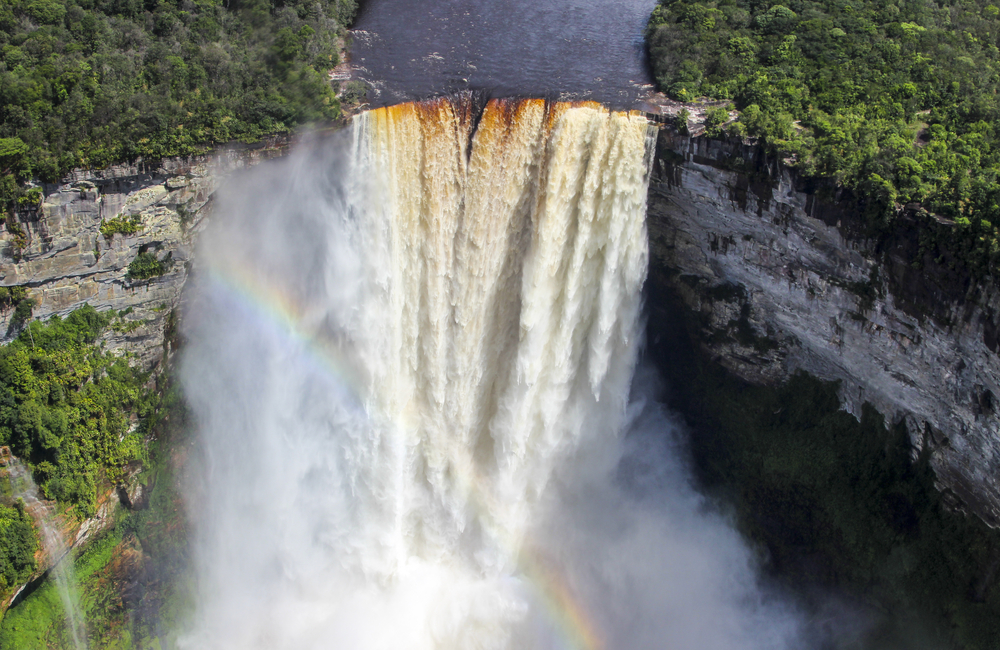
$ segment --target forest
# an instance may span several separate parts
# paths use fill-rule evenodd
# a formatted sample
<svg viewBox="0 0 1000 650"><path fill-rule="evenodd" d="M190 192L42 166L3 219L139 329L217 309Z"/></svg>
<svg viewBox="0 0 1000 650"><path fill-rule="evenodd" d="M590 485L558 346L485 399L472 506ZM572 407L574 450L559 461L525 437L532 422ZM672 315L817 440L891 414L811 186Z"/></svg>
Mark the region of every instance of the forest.
<svg viewBox="0 0 1000 650"><path fill-rule="evenodd" d="M145 441L151 427L156 425L161 396L147 386L149 374L129 365L128 359L103 350L96 340L106 328L115 326L120 315L112 311L99 313L87 304L63 319L54 316L47 322L31 321L10 344L0 346L0 446L8 446L13 454L29 466L44 498L57 501L62 509L79 520L94 515L100 486L120 484L130 463L147 459ZM0 504L0 593L22 581L34 570L35 535L19 502L6 495L7 504Z"/></svg>
<svg viewBox="0 0 1000 650"><path fill-rule="evenodd" d="M741 117L727 127L713 123L714 132L759 139L805 175L833 179L858 197L874 235L889 228L907 205L954 227L944 245L956 252L973 277L995 276L1000 268L1000 137L997 93L1000 82L1000 8L988 0L946 2L863 0L784 0L784 5L747 0L664 0L655 8L647 28L647 46L659 89L679 102L704 98L730 101Z"/></svg>
<svg viewBox="0 0 1000 650"><path fill-rule="evenodd" d="M29 177L51 182L76 166L98 168L139 157L155 158L192 153L216 143L257 140L314 121L334 119L340 108L326 72L337 64L345 27L353 17L357 0L41 0L0 0L0 203L6 208L38 202L39 196L26 193L21 183Z"/></svg>

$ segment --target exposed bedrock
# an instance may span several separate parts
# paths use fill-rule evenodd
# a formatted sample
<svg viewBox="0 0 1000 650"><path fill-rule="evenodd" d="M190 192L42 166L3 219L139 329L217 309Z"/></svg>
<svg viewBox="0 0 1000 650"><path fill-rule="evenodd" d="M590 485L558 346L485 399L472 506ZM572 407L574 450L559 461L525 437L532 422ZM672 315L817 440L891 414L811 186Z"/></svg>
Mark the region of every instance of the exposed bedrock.
<svg viewBox="0 0 1000 650"><path fill-rule="evenodd" d="M929 451L942 488L955 506L975 513L994 526L1000 525L1000 365L997 318L1000 296L995 289L973 285L920 249L918 233L929 219L911 214L915 227L891 240L865 240L856 201L808 187L777 160L767 159L759 148L700 137L690 138L663 128L659 133L647 214L650 245L651 330L657 331L658 309L682 307L701 347L739 377L758 383L776 383L800 369L825 379L840 380L843 406L856 415L868 400L892 422L905 419L917 448ZM287 152L287 139L250 147L231 147L203 156L75 173L58 184L44 186L44 200L38 212L22 214L23 240L6 228L0 233L0 286L25 285L36 304L34 316L64 315L87 302L99 309L133 310L116 321L105 336L108 349L127 351L148 367L163 357L169 320L187 277L194 240L219 185L234 171ZM163 276L129 281L128 266L143 251L167 262ZM138 233L102 235L101 222L138 216ZM7 331L13 309L0 310L0 335Z"/></svg>
<svg viewBox="0 0 1000 650"><path fill-rule="evenodd" d="M0 233L0 286L24 286L35 305L32 316L40 318L67 314L87 302L99 310L113 309L126 313L114 321L104 336L108 349L131 353L145 368L155 364L164 354L164 332L188 274L193 238L210 207L212 196L229 173L268 158L283 154L289 144L286 139L267 141L255 146L231 146L207 155L168 159L149 164L118 165L99 171L76 171L57 184L43 184L43 201L37 210L23 211L13 229L8 223ZM143 252L162 262L163 274L145 278L129 278L128 267ZM14 309L10 306L0 312L0 336L15 334L9 327ZM123 232L113 232L115 223L127 224Z"/></svg>
<svg viewBox="0 0 1000 650"><path fill-rule="evenodd" d="M995 289L974 285L919 249L920 229L946 227L923 215L902 216L914 222L909 232L876 242L860 236L862 220L856 200L806 187L791 171L756 148L704 138L687 138L665 129L660 132L649 198L651 330L656 333L658 300L686 306L688 328L703 349L738 376L755 383L775 383L802 369L826 380L840 380L843 407L856 415L866 400L880 410L891 424L904 418L917 449L929 451L941 488L954 506L976 513L992 526L1000 526L1000 420L997 415L1000 375L995 318L1000 299Z"/></svg>

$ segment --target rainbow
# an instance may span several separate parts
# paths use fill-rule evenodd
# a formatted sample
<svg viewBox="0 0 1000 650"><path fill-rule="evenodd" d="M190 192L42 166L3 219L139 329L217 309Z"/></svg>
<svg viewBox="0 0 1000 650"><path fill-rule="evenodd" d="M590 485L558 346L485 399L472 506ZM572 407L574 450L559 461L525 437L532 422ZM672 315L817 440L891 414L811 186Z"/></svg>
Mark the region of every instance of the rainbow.
<svg viewBox="0 0 1000 650"><path fill-rule="evenodd" d="M400 391L385 394L421 403L420 415L433 424L417 435L401 414L378 412L382 390L345 345L313 322L314 308L248 262L207 258L206 280L212 293L222 295L245 320L290 343L314 373L327 378L373 422L394 422L400 459L416 448L434 479L422 478L449 510L443 530L473 514L507 575L524 585L526 599L540 609L566 649L601 650L607 645L596 618L560 563L526 538L527 506L544 488L561 443L575 435L547 425L539 406L569 383L560 369L589 353L593 357L584 391L588 400L597 397L596 386L611 363L628 363L627 343L618 344L616 318L624 329L634 325L646 261L644 215L649 125L636 114L615 114L594 103L550 104L537 100L491 101L475 127L469 101L440 100L383 109L355 118L356 135L371 137L373 165L389 179L383 189L396 201L387 243L392 263L391 307L401 314L400 340L387 345L389 357L401 350L391 371L405 376ZM504 413L504 434L493 439L499 478L473 455L482 424L495 416L480 407L483 376L502 366L508 340L520 357L551 350L555 371L529 358L530 386L540 388ZM418 560L422 550L399 543L397 563L384 571L387 584L404 577L409 559ZM494 312L483 306L509 303L520 307L495 314L513 332L497 346L489 339ZM386 474L407 484L410 469L402 461ZM593 335L580 336L564 319L594 324ZM530 232L531 268L522 256L526 234ZM412 391L412 381L427 376L427 385ZM566 312L554 313L557 299L567 303ZM446 413L444 396L454 399L454 410ZM402 498L395 509L412 517ZM469 139L483 140L477 151L469 149ZM517 265L524 267L517 275L505 269ZM563 409L569 398L551 400ZM399 540L410 532L400 524ZM454 274L462 289L453 293ZM434 519L415 509L424 522ZM499 389L521 394L506 384Z"/></svg>
<svg viewBox="0 0 1000 650"><path fill-rule="evenodd" d="M334 383L358 406L365 405L367 391L337 345L322 338L303 326L303 307L292 299L288 292L266 282L249 269L209 267L208 277L213 290L221 291L262 328L287 340L303 350L312 367ZM540 551L526 546L520 548L520 541L502 534L496 526L490 526L496 543L517 559L517 577L524 578L547 610L550 622L560 631L567 648L579 650L601 650L604 646L600 632L584 604L579 601L560 568ZM455 478L464 493L468 495L470 505L486 522L491 520L485 488L486 482L470 472L463 472Z"/></svg>

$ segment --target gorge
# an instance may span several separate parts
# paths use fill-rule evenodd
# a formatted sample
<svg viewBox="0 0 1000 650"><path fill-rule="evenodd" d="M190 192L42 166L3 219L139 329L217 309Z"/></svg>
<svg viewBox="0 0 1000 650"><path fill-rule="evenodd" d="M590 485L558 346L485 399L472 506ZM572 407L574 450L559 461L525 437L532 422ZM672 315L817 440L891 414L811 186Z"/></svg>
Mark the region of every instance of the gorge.
<svg viewBox="0 0 1000 650"><path fill-rule="evenodd" d="M641 384L628 396L640 341L640 297L646 266L645 199L654 131L640 114L610 113L600 106L490 100L481 111L467 97L380 109L358 116L347 134L289 159L286 169L260 170L230 189L201 245L210 270L200 281L185 319L190 341L181 372L203 431L205 483L195 500L199 527L201 602L191 647L524 648L648 647L668 634L684 646L697 640L719 647L780 647L799 635L792 611L756 590L750 553L719 517L700 511L674 453L645 457L673 426L659 416Z"/></svg>
<svg viewBox="0 0 1000 650"><path fill-rule="evenodd" d="M309 540L304 549L290 543L284 534L276 536L271 533L289 525L289 512L295 512L294 504L335 511L332 497L316 501L318 494L340 494L332 476L313 485L322 472L310 471L316 462L328 468L333 449L313 446L308 438L295 438L303 445L297 452L267 440L264 422L286 431L291 426L280 413L293 412L316 401L316 393L336 395L339 412L327 404L312 414L312 424L303 431L326 427L331 419L364 431L364 426L358 422L361 404L365 403L361 387L375 380L367 365L373 357L385 368L382 344L368 343L364 355L355 348L357 338L370 341L376 336L390 336L390 331L379 333L374 321L363 322L349 305L360 299L356 283L345 279L369 273L383 279L364 290L370 296L387 290L410 275L401 271L391 273L388 250L395 246L399 256L408 250L411 259L421 259L424 249L411 248L420 238L384 239L391 230L385 225L377 238L372 232L344 231L343 221L328 223L331 214L367 214L374 219L372 206L358 203L357 196L398 197L392 204L411 202L414 211L407 221L411 227L430 228L427 214L433 204L440 208L440 214L452 215L449 221L442 223L438 242L465 241L451 257L445 256L438 273L421 272L421 277L439 277L439 290L449 297L437 309L449 309L452 302L461 304L461 293L454 295L457 285L453 281L444 282L446 268L476 262L481 270L472 273L479 283L488 279L507 278L505 287L492 289L498 294L506 296L506 310L498 307L491 318L488 314L473 314L466 328L438 333L448 344L418 345L415 324L409 326L410 350L419 350L420 363L455 368L468 366L439 355L454 348L453 341L482 341L480 328L499 315L509 338L518 315L511 305L518 305L523 298L512 289L523 261L509 259L510 251L529 245L511 233L527 238L527 221L540 197L535 189L542 166L538 158L547 152L543 135L568 114L589 114L589 132L599 133L610 116L603 108L558 108L540 102L492 102L489 109L478 108L473 97L421 106L399 107L361 117L349 130L322 137L291 157L266 164L267 169L279 164L281 171L271 172L262 170L233 178L228 193L217 196L215 192L226 172L270 156L283 155L285 146L224 155L217 161L211 158L167 164L145 178L129 181L132 185L122 185L120 180L105 180L103 196L114 196L110 188L122 186L147 202L127 198L104 198L103 203L135 206L136 213L148 220L147 214L153 210L181 235L174 241L157 235L157 228L126 236L116 235L111 243L135 251L150 241L164 243L159 256L171 253L176 260L190 259L191 237L205 227L204 214L215 212L214 224L202 239L202 254L196 259L206 260L204 296L190 314L202 311L213 316L200 324L197 318L187 319L190 340L204 339L211 350L202 349L191 354L207 366L205 376L217 376L215 388L196 387L193 395L231 395L228 402L200 404L207 421L227 420L212 409L225 404L241 413L232 420L247 423L239 429L241 436L256 430L259 444L235 443L227 434L208 438L221 445L213 454L218 458L234 448L245 453L224 464L219 474L205 474L225 484L236 473L244 483L260 487L246 494L232 493L211 480L200 488L196 509L222 499L214 507L214 519L232 526L248 525L257 532L250 535L215 532L214 547L210 536L205 548L215 548L214 553L203 557L203 573L216 581L216 623L240 619L224 605L231 593L223 587L236 574L240 585L248 574L233 568L233 563L217 561L221 558L241 558L225 543L233 537L258 540L260 545L245 549L257 564L287 590L313 571L305 567L323 566L324 552L331 542L324 541L323 526L335 531L343 523L327 519L315 525L320 527L288 528L291 537ZM893 289L889 284L889 272L884 270L882 289L873 289L871 303L864 303L866 282L873 276L871 268L882 268L879 260L863 244L842 235L830 217L826 222L811 215L822 205L807 193L795 194L793 176L752 148L738 148L702 137L679 136L668 128L646 133L645 119L616 118L634 131L633 156L638 147L650 157L637 166L651 165L648 207L642 189L644 181L636 180L638 168L632 168L629 195L632 213L645 215L645 227L649 229L649 279L646 282L650 342L647 344L653 358L667 359L661 363L674 363L664 350L684 345L676 330L670 330L670 320L691 319L695 336L690 345L706 347L714 357L739 376L765 385L786 380L796 369L807 369L820 378L842 380L841 402L860 416L862 400L875 403L892 423L895 418L910 422L938 422L931 430L950 431L952 436L959 430L947 428L934 410L913 408L914 401L892 402L893 391L885 392L886 381L902 382L901 379L878 380L879 374L846 371L844 361L835 362L844 348L824 332L836 333L830 319L840 323L842 338L847 327L858 327L846 350L853 357L890 367L897 361L895 348L886 347L877 327L865 326L854 314L867 314L874 322L877 314L892 313ZM656 381L649 379L648 368L639 373L644 379L634 387L629 420L618 420L612 414L604 414L606 433L626 428L624 447L589 448L592 456L604 457L590 476L591 491L584 491L599 502L614 503L623 510L622 500L641 513L641 538L651 545L669 538L661 523L662 514L643 511L659 501L654 509L663 507L663 485L681 496L680 500L700 498L691 493L688 484L692 479L682 465L684 432L673 421L650 405L659 396ZM91 208L89 195L70 182L61 191L48 193L37 225L28 223L37 237L20 260L10 262L9 272L24 278L25 269L57 269L55 275L35 271L31 292L37 298L36 316L70 311L77 304L72 301L50 301L50 296L61 296L66 277L84 276L94 257L81 250L76 259L85 266L73 268L73 262L52 263L46 260L64 260L74 249L58 247L46 253L42 232L59 232L68 241L89 241L70 230L75 222L94 233L107 214ZM106 293L91 291L84 282L76 285L98 308L135 306L132 317L145 321L156 317L149 328L108 333L149 364L172 348L164 348L163 328L167 327L170 310L178 307L189 264L177 263L170 274L137 285ZM411 513L418 505L438 502L439 520L459 536L452 540L441 530L426 532L439 556L443 549L468 544L471 522L478 518L467 507L470 481L453 483L451 479L440 478L429 495L418 492L405 500ZM489 419L489 414L496 413L498 397L484 397L482 394L460 399L455 396L443 400L434 392L442 390L441 384L416 389L412 373L403 383L405 393L419 395L425 406L401 408L400 402L415 404L412 399L392 398L397 406L384 408L407 413L403 419L410 422L423 408L437 409L441 416L467 431L476 429L471 423ZM990 457L966 453L965 457L956 455L957 443L941 449L933 463L957 459L957 468L968 467L955 484L946 483L948 473L938 473L939 486L953 498L950 508L962 508L988 519L991 511L988 483L978 485L972 477L976 471L988 471L983 464ZM756 630L773 618L785 622L777 627L791 639L797 634L823 636L790 613L780 613L788 604L748 612L724 597L720 600L711 579L706 582L702 598L692 598L706 612L726 611L744 630ZM727 539L720 556L731 566L745 567L735 572L742 577L736 595L742 599L768 598L757 593L752 560L743 544L723 522L710 517L706 528L681 528L696 540L707 529L716 539ZM601 527L609 525L606 520L595 523L586 505L573 506L561 491L574 484L558 472L545 468L558 466L553 456L547 462L537 458L535 468L518 480L526 480L527 474L544 485L549 472L555 472L555 493L571 519L553 518L571 530L589 520L593 545L580 546L577 539L574 553L596 552ZM908 320L908 353L918 359L947 341L934 320ZM486 225L505 229L479 233L473 238L453 238L454 233L466 228L467 212L508 205L509 220ZM357 165L371 165L363 141L383 143L368 154L378 155L381 169L396 169L398 174L409 181L392 184L384 176L362 174L359 186L343 181ZM622 467L646 467L625 483L632 486L626 495L617 492L593 478L602 476L617 463ZM269 396L269 385L236 381L236 375L268 376L287 366L283 380L301 388ZM803 266L796 272L811 283L798 294L776 290L776 280L759 279L775 275L785 283L787 259ZM777 262L768 262L769 258L728 255L752 243L745 235L764 241L762 233L771 232L767 249ZM908 390L923 391L941 400L941 391L931 383L942 377L930 372L909 374ZM503 182L485 183L493 190L488 196L456 200L472 189L478 172L481 185L487 171L507 173ZM450 448L443 448L438 476L453 476L455 470L445 471L453 462L466 467L466 473L478 465ZM287 632L286 625L296 625L298 615L260 617L260 634ZM498 347L474 348L468 353L482 360L484 354L498 360L514 348L500 346L503 336L495 332L484 338L493 341ZM560 539L552 530L531 531L556 547L556 554L573 567L572 553L565 546L574 548L570 541L552 542ZM506 597L511 605L510 616L518 621L518 602L524 604L524 592L479 590L483 598ZM386 544L377 564L366 569L385 575L393 572L385 567L408 555L409 546L392 561L389 548L400 548L398 543ZM248 612L264 606L260 599L271 599L276 592L261 593L249 586L239 592ZM989 381L991 356L982 355L986 365L967 355L968 372L988 379L969 380L973 384ZM583 137L574 145L574 161L590 160L587 148L599 146L600 137ZM824 634L847 638L856 633L844 621L855 615L833 615L835 631ZM969 320L969 340L985 345L983 321ZM624 354L611 354L607 358L623 364L635 353L636 334L632 333ZM127 273L127 253L101 282L122 282L114 279ZM428 300L428 289L407 288L415 297L394 303L398 312L400 305ZM300 469L301 479L286 481L285 475L276 470L262 471L270 465ZM465 551L464 560L482 569L489 556ZM380 241L382 253L359 253L363 241ZM591 577L581 578L583 594L602 591ZM733 161L740 157L754 162L758 174L748 173L747 167L735 168ZM263 360L271 370L247 369L245 357ZM621 409L627 394L622 377L617 382L617 403ZM244 404L234 392L238 386L257 397ZM659 455L656 470L651 475L646 456L653 450ZM222 629L202 621L202 634L223 634ZM472 254L484 256L483 241L494 245L490 262ZM684 382L685 376L661 365L673 382ZM315 633L330 622L320 616L309 625ZM971 413L970 422L988 422L989 412ZM190 206L191 214L182 227L182 213L176 206ZM380 386L398 372L381 369ZM600 598L586 605L603 612L607 608ZM636 430L635 422L658 422L654 428ZM756 647L748 644L722 640L723 647ZM775 184L762 180L760 169L780 180ZM495 558L487 561L500 576L502 562ZM625 575L643 575L636 567L621 567ZM220 363L212 355L222 350L231 363ZM648 585L640 591L645 596L663 593ZM649 564L656 555L631 552ZM445 145L434 155L427 141ZM809 339L802 331L819 330L819 338ZM378 213L389 220L388 200ZM445 175L423 173L432 169L449 170ZM670 546L674 551L691 547L679 542ZM634 313L638 294L631 294L631 308ZM407 340L402 329L395 334L397 341ZM304 564L288 561L302 553ZM769 303L786 304L780 311L769 307ZM693 618L692 629L707 622ZM780 314L796 315L800 325ZM340 222L336 236L327 229ZM516 521L526 513L507 513ZM409 151L404 157L391 154L392 151ZM503 268L503 272L486 272L486 268ZM502 530L518 530L508 522ZM483 451L475 445L474 460ZM933 437L925 449L934 451ZM699 566L715 565L704 558ZM576 431L595 433L589 426ZM843 212L841 228L850 216ZM393 302L386 297L380 299L385 306ZM991 438L976 433L988 445ZM104 302L124 299L136 303ZM479 150L470 142L484 142ZM553 504L547 503L548 513L555 511ZM601 177L603 182L612 182L612 176ZM697 553L679 556L691 560ZM371 183L384 183L372 191ZM427 192L436 192L435 199L428 198ZM739 639L738 632L723 631ZM339 252L330 256L327 246ZM593 385L582 394L593 394ZM673 467L673 476L662 473ZM521 169L520 178L510 171ZM615 328L635 327L619 323ZM968 401L974 409L980 402ZM395 604L404 606L406 597ZM367 498L377 504L374 494ZM661 602L651 597L647 603ZM634 255L645 255L644 248ZM384 478L375 483L385 486ZM224 432L232 429L218 425ZM221 326L213 318L228 324ZM553 546L541 550L553 552ZM267 522L282 521L276 526Z"/></svg>
<svg viewBox="0 0 1000 650"><path fill-rule="evenodd" d="M0 277L33 301L33 318L65 317L86 302L112 318L94 344L154 373L141 380L170 405L147 430L132 418L121 439L140 431L154 451L129 463L96 500L96 509L65 531L81 550L84 614L104 618L88 628L90 647L269 648L646 648L669 642L679 648L987 648L998 637L1000 488L997 482L997 295L990 282L965 282L926 249L927 233L952 226L912 206L902 213L913 227L894 240L869 236L852 192L808 178L761 143L700 127L703 104L686 104L691 123L626 112L651 82L637 46L652 1L624 2L610 19L588 2L509 3L511 29L495 35L498 7L457 2L402 16L387 0L362 6L353 46L357 75L371 84L374 109L314 133L276 136L192 155L75 171L58 182L37 183L39 205L24 204L0 235ZM72 631L54 614L48 628L31 618L45 592L44 575L28 585L0 628L0 648L72 645ZM0 312L0 328L14 338L23 326L21 303L8 298ZM427 35L446 32L453 42L442 49Z"/></svg>

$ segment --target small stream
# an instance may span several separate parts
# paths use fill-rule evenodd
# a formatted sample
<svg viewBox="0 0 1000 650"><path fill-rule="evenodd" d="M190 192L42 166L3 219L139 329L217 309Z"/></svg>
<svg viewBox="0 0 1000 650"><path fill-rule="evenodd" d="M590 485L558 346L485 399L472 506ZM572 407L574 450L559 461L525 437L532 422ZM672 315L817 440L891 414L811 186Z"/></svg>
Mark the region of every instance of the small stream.
<svg viewBox="0 0 1000 650"><path fill-rule="evenodd" d="M66 616L67 623L75 650L87 650L87 637L85 620L80 608L75 588L76 583L70 544L66 540L52 510L52 506L43 500L27 468L18 460L11 456L8 466L11 484L14 496L23 500L27 511L38 526L45 553L53 562L48 574L54 578Z"/></svg>

